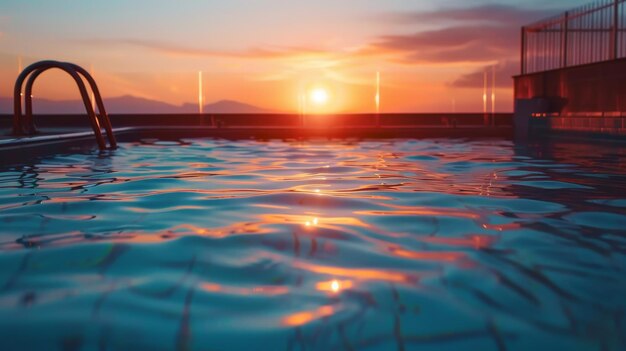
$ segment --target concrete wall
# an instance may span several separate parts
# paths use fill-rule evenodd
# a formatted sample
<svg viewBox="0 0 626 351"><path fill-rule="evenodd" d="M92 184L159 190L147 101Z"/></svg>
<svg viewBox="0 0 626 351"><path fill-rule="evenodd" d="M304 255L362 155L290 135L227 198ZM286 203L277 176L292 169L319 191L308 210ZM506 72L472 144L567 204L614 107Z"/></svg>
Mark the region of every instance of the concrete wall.
<svg viewBox="0 0 626 351"><path fill-rule="evenodd" d="M549 101L548 113L558 113L562 116L572 115L579 116L596 116L600 115L613 116L626 115L626 59L610 61L591 64L562 69L524 75L515 77L515 99L528 99L543 98Z"/></svg>
<svg viewBox="0 0 626 351"><path fill-rule="evenodd" d="M524 139L528 136L549 133L567 132L582 136L604 135L609 136L626 137L626 59L615 60L568 68L524 75L515 77L515 112L514 122L517 137Z"/></svg>
<svg viewBox="0 0 626 351"><path fill-rule="evenodd" d="M398 113L396 114L348 114L326 115L309 115L304 118L305 126L313 127L375 126L378 120L382 126L394 127L419 126L434 126L459 127L470 126L474 127L483 126L510 127L512 123L512 113L498 113L493 116L476 113ZM138 126L209 126L220 123L224 126L277 126L290 127L301 126L303 122L300 116L291 114L151 114L109 114L113 127ZM89 121L86 115L42 115L36 114L34 118L35 124L42 127L90 127ZM0 135L3 130L10 131L13 115L0 115Z"/></svg>
<svg viewBox="0 0 626 351"><path fill-rule="evenodd" d="M548 117L541 121L532 121L532 127L536 130L563 132L570 132L594 134L601 134L615 136L621 136L626 137L626 117Z"/></svg>

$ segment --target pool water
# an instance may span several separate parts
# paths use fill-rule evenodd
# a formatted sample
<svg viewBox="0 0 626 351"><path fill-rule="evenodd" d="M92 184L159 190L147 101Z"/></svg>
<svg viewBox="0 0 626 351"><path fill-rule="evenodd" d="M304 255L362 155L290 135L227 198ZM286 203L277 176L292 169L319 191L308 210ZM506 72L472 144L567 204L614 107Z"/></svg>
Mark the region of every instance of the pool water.
<svg viewBox="0 0 626 351"><path fill-rule="evenodd" d="M559 142L524 145L498 139L243 141L208 139L157 140L144 139L105 153L78 150L51 156L42 156L20 165L3 165L0 179L0 349L7 350L366 350L626 350L626 146Z"/></svg>

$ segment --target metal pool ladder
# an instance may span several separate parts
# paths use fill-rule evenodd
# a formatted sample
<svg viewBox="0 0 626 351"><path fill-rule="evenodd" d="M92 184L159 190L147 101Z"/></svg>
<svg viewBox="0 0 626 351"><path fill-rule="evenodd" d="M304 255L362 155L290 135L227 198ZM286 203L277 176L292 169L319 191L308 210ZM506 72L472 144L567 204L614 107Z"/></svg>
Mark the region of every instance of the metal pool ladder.
<svg viewBox="0 0 626 351"><path fill-rule="evenodd" d="M72 63L46 60L34 63L24 69L17 78L14 89L14 102L13 135L33 135L39 133L33 121L32 108L32 91L35 80L44 72L50 69L55 68L63 70L73 78L77 85L85 107L99 148L104 151L107 147L101 131L102 126L105 128L110 149L115 149L117 144L108 115L107 114L99 91L96 83L92 76L84 68ZM98 114L94 109L86 87L81 76L88 82L94 97L98 110ZM24 96L25 106L24 116L22 113L22 96ZM28 77L23 95L22 90L24 82Z"/></svg>

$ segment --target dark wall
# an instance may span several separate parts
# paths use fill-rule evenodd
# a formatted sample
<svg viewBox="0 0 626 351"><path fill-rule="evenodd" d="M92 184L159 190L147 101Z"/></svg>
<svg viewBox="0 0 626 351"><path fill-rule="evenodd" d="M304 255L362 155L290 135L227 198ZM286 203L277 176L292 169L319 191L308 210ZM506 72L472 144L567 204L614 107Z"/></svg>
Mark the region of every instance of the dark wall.
<svg viewBox="0 0 626 351"><path fill-rule="evenodd" d="M611 61L524 75L515 77L515 99L547 98L550 102L550 112L559 112L563 115L604 112L626 112L626 59Z"/></svg>
<svg viewBox="0 0 626 351"><path fill-rule="evenodd" d="M210 126L219 124L225 126L258 126L269 127L273 126L290 127L300 126L302 122L299 115L281 114L190 114L184 115L126 114L110 114L111 123L115 127L138 126ZM382 114L378 116L372 114L306 115L305 124L309 127L339 127L362 126L375 126L378 118L382 126L480 126L491 123L491 115L486 116L481 113L459 113L455 114L435 113L418 113L412 114L407 113L403 114ZM82 127L89 128L90 124L86 115L34 115L35 124L41 127ZM512 126L512 113L497 113L493 125L498 126ZM10 129L12 116L8 115L0 115L0 128Z"/></svg>

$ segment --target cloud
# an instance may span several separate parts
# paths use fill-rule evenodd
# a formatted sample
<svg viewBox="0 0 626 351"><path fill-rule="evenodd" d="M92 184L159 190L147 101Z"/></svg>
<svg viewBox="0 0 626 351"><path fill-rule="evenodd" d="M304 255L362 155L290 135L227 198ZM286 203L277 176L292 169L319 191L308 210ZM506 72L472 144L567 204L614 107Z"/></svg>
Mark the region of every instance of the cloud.
<svg viewBox="0 0 626 351"><path fill-rule="evenodd" d="M101 45L127 45L151 50L167 55L193 57L219 57L243 59L290 59L318 57L337 60L339 58L353 60L360 57L393 55L395 61L405 64L478 63L496 62L516 58L519 47L519 28L522 24L547 14L546 10L529 9L506 5L491 4L472 7L444 8L433 11L408 13L382 14L383 21L404 24L437 24L440 28L423 30L407 34L381 35L357 48L331 49L317 46L275 46L255 47L239 51L231 51L207 48L201 48L154 40L126 38L114 39L99 39L81 40L82 43Z"/></svg>
<svg viewBox="0 0 626 351"><path fill-rule="evenodd" d="M328 55L329 51L317 48L305 47L274 47L252 48L241 51L227 51L211 49L191 47L160 41L140 39L124 38L119 39L85 39L77 41L82 44L95 45L124 45L138 47L156 51L164 54L176 56L201 57L221 57L251 59L272 59L289 58L299 56Z"/></svg>
<svg viewBox="0 0 626 351"><path fill-rule="evenodd" d="M551 13L561 11L558 9L554 10L521 8L516 6L497 4L487 4L468 8L444 8L433 11L418 12L410 13L389 13L382 16L385 21L401 24L408 24L423 23L430 24L444 22L455 22L497 24L504 25L514 25L519 26L536 20L542 18Z"/></svg>
<svg viewBox="0 0 626 351"><path fill-rule="evenodd" d="M360 57L359 48L354 47L331 50L313 47L295 46L277 46L255 47L238 51L230 51L184 46L163 41L127 38L116 38L112 39L95 38L75 40L78 44L103 47L120 46L127 46L154 51L160 54L188 58L220 58L250 60L279 60L279 66L275 66L269 71L262 72L256 71L246 76L249 81L282 81L309 75L313 75L348 84L362 84L362 80L353 76L340 74L345 68L353 69L362 65L356 58Z"/></svg>
<svg viewBox="0 0 626 351"><path fill-rule="evenodd" d="M394 54L399 57L399 62L406 64L461 64L465 63L480 64L490 64L517 60L519 54L520 26L551 14L556 10L531 9L507 5L489 4L471 7L444 8L434 11L407 13L382 14L383 21L405 25L413 24L421 26L430 25L430 29L424 29L408 34L382 35L372 41L365 51L371 54ZM433 30L433 25L438 26Z"/></svg>
<svg viewBox="0 0 626 351"><path fill-rule="evenodd" d="M540 9L498 4L488 4L478 6L450 7L424 12L379 14L379 20L405 27L402 34L384 34L377 36L357 47L330 49L320 46L272 46L254 47L237 51L187 46L165 41L130 38L97 39L81 40L83 44L106 46L130 46L153 51L166 55L186 57L206 57L261 60L290 60L288 69L261 77L265 80L283 79L303 70L333 70L330 68L353 67L361 62L383 59L406 65L466 65L468 72L449 83L453 87L472 88L482 87L483 68L472 72L476 67L497 65L498 87L510 86L510 76L518 73L520 26L553 14L555 9ZM406 32L413 25L414 32Z"/></svg>
<svg viewBox="0 0 626 351"><path fill-rule="evenodd" d="M461 88L482 88L484 85L484 74L487 70L489 82L491 82L492 72L493 66L486 66L482 68L461 76L450 84L451 86ZM499 88L510 88L512 85L512 77L517 74L519 74L519 61L506 61L495 65L496 75L496 86Z"/></svg>
<svg viewBox="0 0 626 351"><path fill-rule="evenodd" d="M371 54L395 55L400 63L411 65L435 65L446 64L467 65L470 71L451 81L448 85L455 88L483 88L485 68L489 70L489 79L491 79L492 67L496 69L496 86L500 88L511 88L511 76L519 74L519 58L520 26L530 23L559 11L554 9L531 9L507 5L489 4L470 7L444 8L432 11L408 13L388 13L381 16L384 21L404 26L413 25L417 28L428 28L405 34L383 35L373 40L368 46L365 51ZM474 69L478 65L483 67L479 69Z"/></svg>
<svg viewBox="0 0 626 351"><path fill-rule="evenodd" d="M426 31L405 35L382 36L370 46L376 51L383 52L394 52L402 55L405 63L440 63L463 62L478 62L495 61L514 56L519 47L517 36L518 28L491 25L464 25L435 30Z"/></svg>

